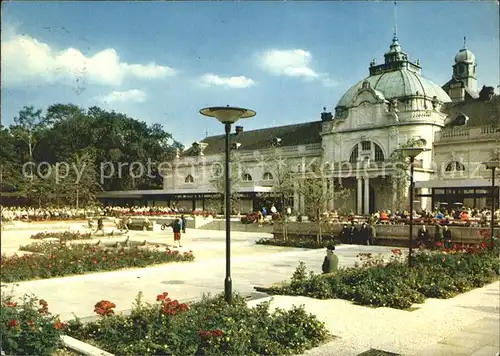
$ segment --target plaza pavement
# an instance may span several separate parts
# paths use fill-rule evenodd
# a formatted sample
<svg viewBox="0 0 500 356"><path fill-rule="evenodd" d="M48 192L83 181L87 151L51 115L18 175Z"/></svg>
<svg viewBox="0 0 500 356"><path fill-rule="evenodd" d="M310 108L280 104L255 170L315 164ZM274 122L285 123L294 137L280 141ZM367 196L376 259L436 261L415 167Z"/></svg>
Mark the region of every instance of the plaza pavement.
<svg viewBox="0 0 500 356"><path fill-rule="evenodd" d="M371 348L408 355L422 356L453 355L495 356L498 351L499 329L499 281L486 287L469 292L448 300L429 299L415 311L404 311L387 308L372 308L354 305L346 300L318 300L302 297L276 296L272 299L272 307L288 308L294 305L304 304L307 310L325 321L330 332L338 338L305 354L311 356L334 355L354 356ZM188 230L187 234L183 235L183 251L192 250L197 258L193 263L174 263L140 269L132 269L33 281L22 282L2 288L2 292L11 288L18 296L32 293L47 300L52 312L60 315L63 320L72 318L73 313L79 317L92 316L94 304L101 299L112 300L117 306L117 310L129 310L139 290L143 292L145 301L153 302L157 294L167 290L172 298L183 300L196 300L204 293L216 294L223 291L223 281L225 273L225 231L199 230ZM254 286L263 286L289 279L300 261L304 261L310 270L319 273L325 251L255 245L255 239L271 235L232 232L232 267L233 289L243 294L251 293ZM372 252L390 255L391 247L372 246L340 245L336 251L341 266L350 266L355 263L359 252ZM12 252L21 244L32 242L29 237L34 231L12 231L2 231L2 252L6 249ZM171 232L144 232L130 231L131 240L170 243L174 240ZM104 240L123 241L124 237L114 238L96 238ZM248 302L252 305L260 303L263 299Z"/></svg>

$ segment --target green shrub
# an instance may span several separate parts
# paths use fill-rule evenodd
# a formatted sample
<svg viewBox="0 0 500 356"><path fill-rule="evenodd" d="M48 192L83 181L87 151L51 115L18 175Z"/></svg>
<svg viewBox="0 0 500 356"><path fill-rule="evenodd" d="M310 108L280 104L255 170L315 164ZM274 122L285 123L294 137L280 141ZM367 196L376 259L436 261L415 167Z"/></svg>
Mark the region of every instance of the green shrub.
<svg viewBox="0 0 500 356"><path fill-rule="evenodd" d="M256 244L277 246L288 247L304 248L313 249L319 249L328 247L332 245L337 245L334 239L325 239L319 244L316 239L310 238L291 239L285 240L278 239L272 238L263 238L256 241Z"/></svg>
<svg viewBox="0 0 500 356"><path fill-rule="evenodd" d="M38 355L43 356L48 355L52 355L61 345L60 337L67 325L60 322L57 316L52 315L48 310L48 304L43 300L39 300L33 296L24 296L22 302L18 303L13 300L12 297L2 293L1 300L0 327L0 333L1 349L8 355Z"/></svg>
<svg viewBox="0 0 500 356"><path fill-rule="evenodd" d="M500 273L500 262L497 251L492 251L481 247L464 251L419 251L415 256L413 268L409 268L405 259L401 258L401 252L397 249L392 250L394 255L387 264L380 256L374 256L370 254L360 254L361 263L353 268L342 269L333 274L321 275L308 274L304 263L300 262L289 284L281 287L274 287L269 290L269 294L301 295L320 299L339 298L350 300L358 304L380 307L389 307L401 309L406 309L415 303L421 303L427 298L448 298L476 287L482 286L497 279Z"/></svg>
<svg viewBox="0 0 500 356"><path fill-rule="evenodd" d="M41 278L46 278L104 271L108 271L132 267L143 267L155 264L186 261L194 261L192 251L181 253L176 250L153 248L155 249L141 249L137 247L123 248L104 248L89 244L65 244L37 243L26 246L22 246L21 250L33 252L37 254L8 256L2 255L0 261L0 280L7 283Z"/></svg>
<svg viewBox="0 0 500 356"><path fill-rule="evenodd" d="M82 233L76 232L66 231L64 232L42 232L35 234L30 237L32 239L42 240L46 238L56 238L60 240L60 242L62 242L74 240L82 240L91 239L92 237L90 233L80 234Z"/></svg>
<svg viewBox="0 0 500 356"><path fill-rule="evenodd" d="M83 324L77 319L68 323L68 335L94 344L117 355L259 355L263 354L274 355L297 354L316 346L325 341L329 336L323 323L317 320L315 316L307 313L302 307L294 307L288 311L278 309L272 314L269 310L269 302L264 302L253 308L247 307L245 299L237 295L233 296L232 306L226 304L221 294L213 298L205 297L199 302L189 306L169 299L166 293L157 296L157 304L143 304L139 294L130 316L109 315L100 317L99 321Z"/></svg>

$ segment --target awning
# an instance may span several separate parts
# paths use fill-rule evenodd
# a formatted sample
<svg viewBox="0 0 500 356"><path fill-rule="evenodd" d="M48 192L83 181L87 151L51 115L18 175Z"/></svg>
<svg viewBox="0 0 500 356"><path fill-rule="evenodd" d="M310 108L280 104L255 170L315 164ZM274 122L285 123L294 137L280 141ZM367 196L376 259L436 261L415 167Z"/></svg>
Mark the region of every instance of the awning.
<svg viewBox="0 0 500 356"><path fill-rule="evenodd" d="M491 187L491 180L478 178L479 179L451 179L420 181L415 182L415 187L418 188L462 188L485 187ZM497 187L500 182L497 176L495 183Z"/></svg>

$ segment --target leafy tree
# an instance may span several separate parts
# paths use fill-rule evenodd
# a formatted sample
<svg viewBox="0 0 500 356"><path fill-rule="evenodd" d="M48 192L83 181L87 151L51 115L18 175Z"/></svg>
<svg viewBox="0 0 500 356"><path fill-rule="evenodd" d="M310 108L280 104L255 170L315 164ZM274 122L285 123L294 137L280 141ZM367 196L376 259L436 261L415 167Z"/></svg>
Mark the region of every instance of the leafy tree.
<svg viewBox="0 0 500 356"><path fill-rule="evenodd" d="M233 149L230 153L230 174L229 178L230 184L230 200L232 211L240 211L240 206L241 194L238 193L238 188L243 181L242 178L245 171L240 159ZM217 193L209 203L209 205L218 211L225 211L225 197L226 193L225 168L225 155L220 160L213 165L213 174L210 181Z"/></svg>
<svg viewBox="0 0 500 356"><path fill-rule="evenodd" d="M330 178L329 173L325 166L317 164L316 165L312 165L310 170L302 173L297 176L297 184L299 193L305 197L305 213L312 218L317 224L318 231L317 236L317 242L322 243L322 224L325 220L324 213L327 209L327 205L329 201L334 200L341 199L345 200L350 193L349 190L339 186L330 187L327 178Z"/></svg>

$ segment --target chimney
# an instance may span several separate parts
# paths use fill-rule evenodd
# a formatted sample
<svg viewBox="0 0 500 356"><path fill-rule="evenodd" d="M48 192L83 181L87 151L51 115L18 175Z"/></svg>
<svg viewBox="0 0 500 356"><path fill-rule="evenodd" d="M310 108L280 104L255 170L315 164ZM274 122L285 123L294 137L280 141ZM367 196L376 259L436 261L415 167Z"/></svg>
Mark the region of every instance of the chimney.
<svg viewBox="0 0 500 356"><path fill-rule="evenodd" d="M243 126L236 126L235 129L236 135L238 135L243 132Z"/></svg>

